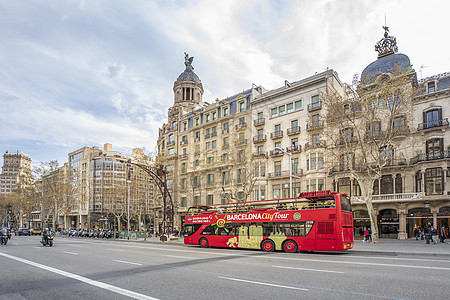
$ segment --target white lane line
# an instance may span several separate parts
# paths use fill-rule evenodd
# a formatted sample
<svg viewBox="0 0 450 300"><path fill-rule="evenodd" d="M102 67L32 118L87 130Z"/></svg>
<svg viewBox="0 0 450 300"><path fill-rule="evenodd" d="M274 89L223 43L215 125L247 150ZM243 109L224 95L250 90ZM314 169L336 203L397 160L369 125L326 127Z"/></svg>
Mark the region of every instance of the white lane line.
<svg viewBox="0 0 450 300"><path fill-rule="evenodd" d="M271 257L271 259L278 259L293 260L298 261L317 262L326 263L347 264L361 265L380 266L385 267L406 268L428 269L439 270L446 270L450 271L450 268L425 266L403 265L390 264L376 263L363 262L345 261L326 260L312 259L289 258L274 257Z"/></svg>
<svg viewBox="0 0 450 300"><path fill-rule="evenodd" d="M176 258L189 259L195 259L192 257L183 256L169 255L163 255L161 256L172 257Z"/></svg>
<svg viewBox="0 0 450 300"><path fill-rule="evenodd" d="M338 271L327 270L315 269L302 268L294 267L277 266L273 266L273 267L280 268L289 269L300 270L311 271L320 272L335 273L344 274L344 272Z"/></svg>
<svg viewBox="0 0 450 300"><path fill-rule="evenodd" d="M119 260L113 260L120 263L122 263L129 264L142 266L142 264L138 263L130 262Z"/></svg>
<svg viewBox="0 0 450 300"><path fill-rule="evenodd" d="M250 283L262 285L277 287L291 289L307 291L309 291L309 289L294 287L268 283L262 282L253 281L240 279L227 277L223 277L219 276L219 278L236 281Z"/></svg>
<svg viewBox="0 0 450 300"><path fill-rule="evenodd" d="M106 250L113 251L122 252L126 250L118 249L113 249L109 248L109 249Z"/></svg>
<svg viewBox="0 0 450 300"><path fill-rule="evenodd" d="M128 290L124 289L101 282L97 281L78 275L47 266L27 260L17 257L0 252L0 256L8 258L42 269L48 271L70 278L80 281L93 286L108 290L115 293L127 296L131 298L138 299L155 300L159 299Z"/></svg>
<svg viewBox="0 0 450 300"><path fill-rule="evenodd" d="M285 260L296 261L303 261L312 262L310 261L326 263L347 264L365 265L380 266L384 266L400 268L410 268L427 269L446 270L450 270L450 268L432 267L423 266L403 265L390 264L376 263L371 263L348 261L325 260L313 259L310 258L306 259L290 257L278 257L274 255L270 255L271 259ZM198 250L192 250L176 249L160 247L148 246L121 245L120 245L119 246L134 248L149 249L165 251L178 252L213 255L214 256L219 255L228 256L257 258L258 259L264 259L268 258L265 255L261 256L254 256L247 254L240 254L221 252L215 252L213 251L209 252ZM367 259L367 257L364 258Z"/></svg>
<svg viewBox="0 0 450 300"><path fill-rule="evenodd" d="M74 252L62 251L64 253L74 255L79 255L79 254Z"/></svg>
<svg viewBox="0 0 450 300"><path fill-rule="evenodd" d="M43 247L33 246L32 247L32 248L41 249L43 249Z"/></svg>
<svg viewBox="0 0 450 300"><path fill-rule="evenodd" d="M371 259L391 260L395 260L414 261L435 262L446 263L450 263L450 260L446 260L430 259L409 258L390 257L386 257L370 256ZM366 259L370 257L368 256L353 256L352 254L351 258L361 258Z"/></svg>

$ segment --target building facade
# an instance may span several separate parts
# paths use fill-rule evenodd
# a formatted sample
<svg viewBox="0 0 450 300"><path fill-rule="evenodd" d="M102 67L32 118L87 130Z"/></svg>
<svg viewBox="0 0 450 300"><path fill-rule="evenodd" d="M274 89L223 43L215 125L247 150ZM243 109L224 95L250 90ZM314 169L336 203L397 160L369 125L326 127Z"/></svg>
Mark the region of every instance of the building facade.
<svg viewBox="0 0 450 300"><path fill-rule="evenodd" d="M5 194L12 193L22 184L27 185L31 184L32 179L31 164L31 159L29 156L19 152L13 153L6 151L3 157L3 162L2 171L0 175L0 194Z"/></svg>
<svg viewBox="0 0 450 300"><path fill-rule="evenodd" d="M419 80L407 55L398 53L395 38L390 36L386 27L385 36L375 45L379 57L362 71L361 80L354 93L357 97L369 92L384 81L395 79L395 69L400 69L407 88L415 91L408 101L404 112L395 114L390 121L382 119L367 125L371 131L370 136L356 138L351 130L342 130L340 139L334 140L331 136L334 126L327 117L337 108L327 106L321 99L334 96L346 96L351 88L340 81L336 72L329 70L292 83L286 81L284 86L270 91L255 87L214 103L202 102L203 86L198 76L193 72L192 59L185 62L186 68L174 84L174 105L169 109L168 120L159 130L157 163L164 165L168 175L172 196L177 206L177 224L181 226L188 206L276 198L288 198L302 192L328 189L349 194L353 200L355 236L362 235L364 229L370 227L368 213L357 181L350 174L348 165L356 166L351 157L344 155L334 162L331 153L348 142L369 145L369 140L388 126L395 133L388 145L381 145L377 151L383 154L383 167L373 185L373 205L377 218L376 223L381 237L405 239L412 236L413 228L429 226L448 228L450 217L450 134L448 116L450 109L450 74L446 73ZM388 107L396 95L375 101L382 108Z"/></svg>

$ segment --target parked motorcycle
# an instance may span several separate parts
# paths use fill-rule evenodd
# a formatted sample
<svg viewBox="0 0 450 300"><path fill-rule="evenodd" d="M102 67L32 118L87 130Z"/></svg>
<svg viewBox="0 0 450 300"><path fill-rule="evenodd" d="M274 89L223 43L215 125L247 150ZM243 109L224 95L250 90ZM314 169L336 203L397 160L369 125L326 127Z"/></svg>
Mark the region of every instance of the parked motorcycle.
<svg viewBox="0 0 450 300"><path fill-rule="evenodd" d="M0 229L0 239L1 245L6 245L8 241L8 231L7 233L6 229L2 229L1 231Z"/></svg>
<svg viewBox="0 0 450 300"><path fill-rule="evenodd" d="M53 235L51 231L50 231L45 235L43 236L41 242L43 246L48 246L52 247L53 245Z"/></svg>

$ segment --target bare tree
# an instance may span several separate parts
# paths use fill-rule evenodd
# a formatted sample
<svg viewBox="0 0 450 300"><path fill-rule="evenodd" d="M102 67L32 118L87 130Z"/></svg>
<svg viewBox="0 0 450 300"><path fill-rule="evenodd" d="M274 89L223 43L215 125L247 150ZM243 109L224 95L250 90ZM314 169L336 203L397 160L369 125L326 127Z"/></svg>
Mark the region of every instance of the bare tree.
<svg viewBox="0 0 450 300"><path fill-rule="evenodd" d="M345 96L329 91L326 96L321 96L327 109L324 117L327 121L326 140L332 143L327 148L329 160L327 162L330 167L330 174L341 174L355 180L359 186L362 198L366 205L370 219L373 241L378 242L378 231L376 215L372 202L375 181L379 181L388 166L406 164L405 153L411 146L409 126L413 121L411 117L412 99L416 92L414 77L397 66L390 75L381 76L376 79L367 78L359 85L357 91L347 88Z"/></svg>

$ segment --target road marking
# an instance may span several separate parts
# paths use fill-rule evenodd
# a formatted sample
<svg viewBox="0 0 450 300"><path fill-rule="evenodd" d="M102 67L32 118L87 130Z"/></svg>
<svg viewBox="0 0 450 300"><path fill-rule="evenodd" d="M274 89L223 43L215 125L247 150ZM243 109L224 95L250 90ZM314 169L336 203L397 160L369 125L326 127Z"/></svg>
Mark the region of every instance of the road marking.
<svg viewBox="0 0 450 300"><path fill-rule="evenodd" d="M143 264L137 263L124 261L118 260L113 260L120 263L130 264L135 265L139 265L140 266Z"/></svg>
<svg viewBox="0 0 450 300"><path fill-rule="evenodd" d="M381 266L393 267L410 268L426 269L441 270L446 270L450 271L450 268L425 266L402 265L391 264L375 263L364 262L344 261L327 260L311 259L289 258L275 257L271 257L271 259L277 259L294 260L299 261L316 262L327 263L348 264L362 265Z"/></svg>
<svg viewBox="0 0 450 300"><path fill-rule="evenodd" d="M326 270L314 269L302 268L292 267L278 266L274 266L272 267L288 269L301 270L311 271L322 272L333 273L337 273L344 274L344 272L338 271Z"/></svg>
<svg viewBox="0 0 450 300"><path fill-rule="evenodd" d="M277 287L285 288L290 289L301 290L305 291L309 291L309 289L295 287L282 285L268 283L255 281L246 280L234 278L227 277L223 277L219 276L219 278L236 281L250 283L262 285Z"/></svg>
<svg viewBox="0 0 450 300"><path fill-rule="evenodd" d="M32 247L32 248L41 249L43 249L43 247L33 246Z"/></svg>
<svg viewBox="0 0 450 300"><path fill-rule="evenodd" d="M93 286L108 290L115 293L127 296L131 298L138 299L155 300L159 299L128 290L124 289L101 282L97 281L78 275L47 266L24 259L10 255L0 252L0 256L2 256L42 269L48 271L70 278L80 281Z"/></svg>
<svg viewBox="0 0 450 300"><path fill-rule="evenodd" d="M107 250L111 251L115 251L122 252L126 250L118 249L108 249Z"/></svg>
<svg viewBox="0 0 450 300"><path fill-rule="evenodd" d="M161 255L163 256L170 257L179 258L186 259L184 258L189 259L195 259L192 257L183 256L169 255Z"/></svg>
<svg viewBox="0 0 450 300"><path fill-rule="evenodd" d="M445 263L449 263L450 261L448 260L429 259L410 258L405 258L393 257L387 257L369 256L353 256L352 254L351 258L361 258L366 259L369 257L372 259L396 260L415 261L435 262Z"/></svg>
<svg viewBox="0 0 450 300"><path fill-rule="evenodd" d="M61 251L64 253L74 255L78 255L78 253L71 252L65 251Z"/></svg>

